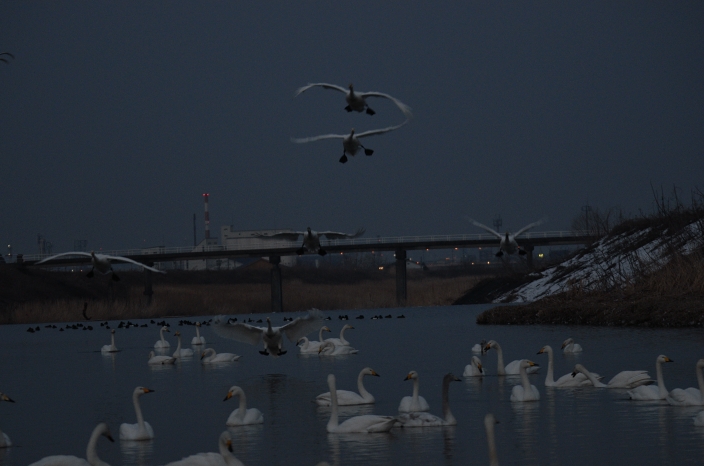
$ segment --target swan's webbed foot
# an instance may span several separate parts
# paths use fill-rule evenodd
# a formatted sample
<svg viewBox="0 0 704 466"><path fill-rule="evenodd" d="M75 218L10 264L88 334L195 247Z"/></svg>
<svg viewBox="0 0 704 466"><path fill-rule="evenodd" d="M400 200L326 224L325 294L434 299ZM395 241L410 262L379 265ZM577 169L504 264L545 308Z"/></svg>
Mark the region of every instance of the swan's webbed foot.
<svg viewBox="0 0 704 466"><path fill-rule="evenodd" d="M319 255L321 256L325 256L327 253L324 249L320 248L318 252Z"/></svg>
<svg viewBox="0 0 704 466"><path fill-rule="evenodd" d="M368 107L367 106L366 113L369 115L375 115L376 112L370 108ZM369 155L371 154L366 154Z"/></svg>
<svg viewBox="0 0 704 466"><path fill-rule="evenodd" d="M500 251L496 253L495 256L498 257L502 257L503 255L503 251Z"/></svg>
<svg viewBox="0 0 704 466"><path fill-rule="evenodd" d="M339 160L339 162L343 164L347 162L348 160L347 156L344 153L343 155Z"/></svg>
<svg viewBox="0 0 704 466"><path fill-rule="evenodd" d="M519 255L525 255L528 253L525 250L521 249L518 250Z"/></svg>
<svg viewBox="0 0 704 466"><path fill-rule="evenodd" d="M287 352L287 350L283 350L279 349L278 355L280 356L286 354Z"/></svg>
<svg viewBox="0 0 704 466"><path fill-rule="evenodd" d="M269 352L265 350L263 350L259 351L260 354L265 355L265 356L270 354Z"/></svg>
<svg viewBox="0 0 704 466"><path fill-rule="evenodd" d="M119 275L118 277L113 271L111 278L114 281L120 281Z"/></svg>
<svg viewBox="0 0 704 466"><path fill-rule="evenodd" d="M370 156L375 152L371 149L364 148L366 149L364 149L365 155Z"/></svg>
<svg viewBox="0 0 704 466"><path fill-rule="evenodd" d="M347 112L352 112L352 110L351 105L350 107L349 105L344 108Z"/></svg>
<svg viewBox="0 0 704 466"><path fill-rule="evenodd" d="M303 255L305 253L305 249L302 247L297 250L296 251L297 255Z"/></svg>
<svg viewBox="0 0 704 466"><path fill-rule="evenodd" d="M91 278L94 276L94 271L93 270L89 271L86 275L86 277Z"/></svg>

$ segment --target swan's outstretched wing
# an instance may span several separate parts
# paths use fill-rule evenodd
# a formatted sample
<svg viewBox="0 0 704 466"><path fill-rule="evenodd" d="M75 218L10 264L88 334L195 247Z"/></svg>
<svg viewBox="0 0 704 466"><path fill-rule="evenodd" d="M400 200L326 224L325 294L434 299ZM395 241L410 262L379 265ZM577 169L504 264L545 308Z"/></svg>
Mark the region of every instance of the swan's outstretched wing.
<svg viewBox="0 0 704 466"><path fill-rule="evenodd" d="M283 239L287 240L294 241L298 240L299 236L306 232L298 231L300 232L293 232L273 233L269 233L255 234L254 237L264 238L279 239Z"/></svg>
<svg viewBox="0 0 704 466"><path fill-rule="evenodd" d="M91 253L81 252L67 252L65 253L61 253L44 259L36 263L37 265L57 258L60 257L73 255L74 256L78 255L79 256L84 256L91 257Z"/></svg>
<svg viewBox="0 0 704 466"><path fill-rule="evenodd" d="M534 227L539 225L543 223L543 219L540 220L532 223L526 226L519 230L514 234L514 238Z"/></svg>
<svg viewBox="0 0 704 466"><path fill-rule="evenodd" d="M346 94L348 93L348 90L342 87L333 84L325 83L309 83L308 85L299 88L295 93L294 98L300 94L313 87L322 87L326 89L336 90Z"/></svg>
<svg viewBox="0 0 704 466"><path fill-rule="evenodd" d="M330 239L356 238L364 234L366 229L360 227L355 233L351 234L341 232L337 232L329 231L318 232L319 235L323 235Z"/></svg>
<svg viewBox="0 0 704 466"><path fill-rule="evenodd" d="M119 261L131 263L154 272L165 274L167 273L165 271L159 270L128 258L120 256L116 256L104 255L103 257L108 259L112 261Z"/></svg>
<svg viewBox="0 0 704 466"><path fill-rule="evenodd" d="M323 135L311 137L303 138L291 138L291 141L297 143L304 143L311 142L324 139L343 139L349 135L326 134L328 135Z"/></svg>
<svg viewBox="0 0 704 466"><path fill-rule="evenodd" d="M217 316L214 320L213 329L218 336L249 344L256 345L261 343L263 334L266 329L249 325L244 323L228 323L228 316Z"/></svg>
<svg viewBox="0 0 704 466"><path fill-rule="evenodd" d="M500 239L503 239L503 236L499 233L491 228L474 220L470 218L471 223L474 225L485 230L490 233L496 236Z"/></svg>
<svg viewBox="0 0 704 466"><path fill-rule="evenodd" d="M412 113L411 108L397 99L388 94L377 92L366 92L359 94L362 98L371 97L379 97L386 98L394 102L394 103L404 114L408 118L412 118Z"/></svg>
<svg viewBox="0 0 704 466"><path fill-rule="evenodd" d="M407 124L409 120L407 119L402 123L398 125L393 126L381 129L367 131L354 135L358 138L361 138L381 134L395 130Z"/></svg>
<svg viewBox="0 0 704 466"><path fill-rule="evenodd" d="M306 317L300 317L279 328L284 333L290 341L295 343L301 338L312 332L319 330L324 321L324 315L319 309L311 309Z"/></svg>

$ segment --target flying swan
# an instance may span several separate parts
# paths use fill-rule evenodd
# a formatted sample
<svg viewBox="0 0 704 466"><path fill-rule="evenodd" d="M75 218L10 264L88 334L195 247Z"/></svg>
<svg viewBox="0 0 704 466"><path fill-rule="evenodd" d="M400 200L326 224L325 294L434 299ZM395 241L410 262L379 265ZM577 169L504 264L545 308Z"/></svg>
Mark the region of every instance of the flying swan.
<svg viewBox="0 0 704 466"><path fill-rule="evenodd" d="M10 447L12 444L10 439L8 435L1 431L0 432L0 448ZM14 403L14 401L8 397L8 396L3 393L0 393L0 401L4 401Z"/></svg>
<svg viewBox="0 0 704 466"><path fill-rule="evenodd" d="M540 394L538 390L535 386L530 384L526 370L536 364L529 360L524 359L520 361L519 367L521 380L521 385L514 386L511 394L510 401L515 402L527 402L540 400Z"/></svg>
<svg viewBox="0 0 704 466"><path fill-rule="evenodd" d="M135 387L132 397L137 419L137 424L130 424L124 423L120 425L120 440L149 440L154 438L154 433L153 429L149 423L144 421L139 401L139 397L147 393L153 393L154 390L143 387Z"/></svg>
<svg viewBox="0 0 704 466"><path fill-rule="evenodd" d="M365 433L388 432L397 423L397 418L390 416L368 415L361 415L350 418L339 424L338 417L338 406L337 393L335 383L335 376L329 373L328 380L329 391L331 395L331 416L327 425L327 432L332 433Z"/></svg>
<svg viewBox="0 0 704 466"><path fill-rule="evenodd" d="M213 348L209 348L202 352L201 359L201 364L211 364L218 363L233 362L239 360L240 356L236 354L232 353L217 353ZM206 356L207 353L211 356Z"/></svg>
<svg viewBox="0 0 704 466"><path fill-rule="evenodd" d="M664 400L667 396L668 392L664 385L662 369L662 363L671 362L674 361L664 355L659 355L656 359L656 372L657 386L653 385L641 385L627 392L629 396L632 400L641 401Z"/></svg>
<svg viewBox="0 0 704 466"><path fill-rule="evenodd" d="M341 86L325 83L310 83L307 85L299 88L295 93L294 98L311 88L316 87L321 87L325 89L334 90L344 93L347 105L344 109L348 112L356 111L360 113L364 111L371 116L377 113L369 107L366 101L367 97L375 97L386 98L392 101L403 113L407 119L412 117L411 108L401 102L397 99L387 94L378 92L355 92L352 83L348 87L349 91Z"/></svg>
<svg viewBox="0 0 704 466"><path fill-rule="evenodd" d="M227 316L217 316L214 320L214 330L219 336L254 345L263 344L264 348L260 353L264 355L271 355L276 357L284 354L288 351L283 350L283 335L285 334L290 341L296 342L302 337L320 328L324 319L324 314L316 309L311 309L306 317L299 317L283 326L279 327L272 327L269 317L267 320L267 328L256 327L243 323L229 323Z"/></svg>
<svg viewBox="0 0 704 466"><path fill-rule="evenodd" d="M360 228L354 233L350 234L341 232L327 231L321 231L319 232L307 227L306 231L301 231L265 234L258 234L255 236L266 239L281 239L291 241L297 241L302 234L303 238L302 247L295 251L299 256L307 252L314 253L324 256L328 253L322 247L320 243L320 237L325 236L328 240L347 239L357 238L365 233L365 228Z"/></svg>
<svg viewBox="0 0 704 466"><path fill-rule="evenodd" d="M232 386L223 401L226 401L235 396L239 396L239 407L231 413L227 420L226 425L231 426L237 426L257 424L263 423L263 415L257 408L247 408L246 397L244 392L239 386Z"/></svg>
<svg viewBox="0 0 704 466"><path fill-rule="evenodd" d="M375 152L363 146L359 139L362 138L386 133L400 128L408 123L408 119L401 124L380 129L371 130L356 134L353 127L349 134L329 134L303 138L290 138L293 143L303 143L312 142L325 139L342 139L343 147L343 155L338 161L343 164L348 161L347 154L355 157L360 147L364 150L365 155L370 156Z"/></svg>
<svg viewBox="0 0 704 466"><path fill-rule="evenodd" d="M444 375L442 386L442 404L443 418L424 412L412 412L398 416L398 420L402 427L430 427L453 426L458 423L450 411L449 402L449 386L451 381L461 381L451 373Z"/></svg>
<svg viewBox="0 0 704 466"><path fill-rule="evenodd" d="M520 229L514 234L506 232L504 236L491 228L472 219L470 219L474 225L496 236L500 241L499 250L496 254L497 257L501 257L505 253L510 255L517 252L521 255L525 255L526 251L520 248L516 241L516 237L517 237L530 229L543 223L543 220L532 223Z"/></svg>
<svg viewBox="0 0 704 466"><path fill-rule="evenodd" d="M412 396L407 396L403 397L399 405L398 411L403 413L412 412L418 412L429 411L430 408L426 400L421 396L419 396L419 377L417 371L410 371L404 380L413 380L413 389Z"/></svg>
<svg viewBox="0 0 704 466"><path fill-rule="evenodd" d="M35 266L64 256L85 256L91 258L92 269L86 275L87 277L92 278L95 270L99 271L100 273L105 274L112 272L112 280L119 281L120 279L115 273L110 262L115 261L130 263L154 272L165 274L166 272L162 271L122 256L113 256L101 254L97 254L92 251L90 253L73 251L75 252L71 252L61 253L44 259L36 263Z"/></svg>
<svg viewBox="0 0 704 466"><path fill-rule="evenodd" d="M115 330L111 328L111 344L109 345L103 345L101 349L102 354L103 353L108 353L117 352L119 351L116 346L115 343Z"/></svg>
<svg viewBox="0 0 704 466"><path fill-rule="evenodd" d="M232 442L230 432L226 431L220 434L218 445L219 447L219 453L200 453L186 457L181 460L169 463L165 466L243 466L245 465L232 454Z"/></svg>
<svg viewBox="0 0 704 466"><path fill-rule="evenodd" d="M502 348L496 341L490 340L486 345L484 351L487 352L493 347L497 352L497 375L520 375L520 366L521 360L514 360L504 367ZM538 364L534 363L528 368L527 373L531 374L538 372L540 368Z"/></svg>
<svg viewBox="0 0 704 466"><path fill-rule="evenodd" d="M371 404L375 403L375 398L365 388L363 384L363 378L367 375L379 377L379 374L369 367L365 367L360 372L357 379L358 393L352 391L342 390L337 390L338 405L342 406ZM331 406L331 399L330 392L326 392L316 397L316 403L320 406Z"/></svg>
<svg viewBox="0 0 704 466"><path fill-rule="evenodd" d="M704 359L699 359L695 367L696 375L699 387L699 389L691 387L684 389L674 389L667 395L666 400L670 405L681 406L704 405L704 400L702 396L704 392L704 378L702 371L704 368Z"/></svg>
<svg viewBox="0 0 704 466"><path fill-rule="evenodd" d="M594 387L601 388L634 388L638 386L650 384L654 382L650 377L647 371L623 371L617 374L606 384L601 382L581 364L576 364L572 375L576 376L578 372L583 374L587 377Z"/></svg>
<svg viewBox="0 0 704 466"><path fill-rule="evenodd" d="M55 455L46 457L30 465L31 466L110 466L98 457L96 449L98 439L103 436L112 442L114 442L106 423L100 423L93 429L86 451L86 459L68 455Z"/></svg>

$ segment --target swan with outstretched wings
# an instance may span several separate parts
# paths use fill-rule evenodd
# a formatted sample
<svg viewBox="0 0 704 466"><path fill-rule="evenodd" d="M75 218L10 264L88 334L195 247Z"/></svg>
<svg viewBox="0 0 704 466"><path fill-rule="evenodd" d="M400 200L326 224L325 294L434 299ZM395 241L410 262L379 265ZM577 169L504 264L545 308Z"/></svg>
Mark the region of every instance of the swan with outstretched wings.
<svg viewBox="0 0 704 466"><path fill-rule="evenodd" d="M543 223L543 219L525 226L519 230L514 234L507 232L503 235L491 228L472 219L469 220L476 226L496 236L500 241L499 252L495 253L497 257L501 257L505 253L510 255L517 252L521 255L525 255L526 251L520 248L516 240L518 236L535 227Z"/></svg>
<svg viewBox="0 0 704 466"><path fill-rule="evenodd" d="M292 241L297 241L302 234L303 242L301 247L296 251L299 256L307 252L316 253L323 256L328 253L321 247L320 238L323 236L330 240L337 239L350 239L362 236L365 232L365 228L360 228L354 233L349 233L330 231L317 231L313 230L308 226L306 231L285 232L281 233L261 234L255 236L267 239L282 239Z"/></svg>
<svg viewBox="0 0 704 466"><path fill-rule="evenodd" d="M391 100L402 112L407 119L412 117L411 108L397 99L388 94L379 92L355 92L353 84L349 84L347 89L334 84L324 83L310 83L307 85L299 88L293 98L314 87L319 87L330 90L335 90L345 94L345 98L348 105L344 108L348 113L353 111L360 112L366 111L367 114L374 115L376 112L370 108L366 100L368 97L385 98Z"/></svg>
<svg viewBox="0 0 704 466"><path fill-rule="evenodd" d="M111 264L113 261L130 263L154 272L165 274L166 272L159 270L136 261L122 256L114 256L102 254L97 254L92 251L90 253L73 251L75 252L71 252L61 253L44 259L36 263L37 265L51 261L60 257L71 256L85 256L91 258L92 269L88 272L87 277L92 278L95 270L99 271L100 273L105 274L112 272L112 280L119 281L120 279L115 273Z"/></svg>

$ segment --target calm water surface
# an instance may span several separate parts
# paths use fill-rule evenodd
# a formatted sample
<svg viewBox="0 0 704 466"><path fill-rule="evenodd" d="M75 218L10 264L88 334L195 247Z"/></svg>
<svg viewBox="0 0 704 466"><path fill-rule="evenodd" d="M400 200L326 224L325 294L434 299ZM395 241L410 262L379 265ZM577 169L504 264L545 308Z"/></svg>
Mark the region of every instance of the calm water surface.
<svg viewBox="0 0 704 466"><path fill-rule="evenodd" d="M217 440L231 411L237 408L237 399L222 402L230 386L239 384L247 395L248 406L262 410L266 421L260 426L232 428L234 454L247 465L314 464L323 460L339 464L489 464L483 418L490 411L501 422L495 427L500 464L542 465L551 464L702 464L704 460L704 428L693 426L692 418L702 409L672 407L666 404L628 401L625 390L545 388L547 356L535 354L546 343L558 350L563 339L573 336L584 348L582 355L567 357L556 351L556 378L570 371L577 361L608 379L620 370L647 369L655 377L654 360L662 352L677 362L663 366L667 388L697 386L694 365L704 354L704 330L664 330L553 326L476 326L474 317L487 306L456 306L406 309L345 311L355 329L346 331L347 338L360 354L336 358L298 355L296 346L286 341L287 354L277 359L261 356L257 348L217 337L208 326L200 330L211 348L243 355L239 362L216 367L202 366L196 356L175 366L151 367L146 364L148 354L159 337L158 327L116 329L116 343L121 352L104 357L98 350L110 341L109 331L92 322L94 331L41 329L37 334L26 333L27 326L0 326L0 389L17 403L0 403L0 429L9 435L14 445L0 451L1 465L24 465L55 453L84 457L89 434L98 422L107 421L117 442L99 441L98 455L109 464L148 465L164 464L198 452L217 451ZM508 400L516 378L496 376L496 354L493 350L481 357L489 375L451 384L449 401L459 425L447 428L395 429L387 434L326 434L329 409L318 408L312 401L318 393L327 392L326 374L335 373L339 389L356 389L356 374L368 365L382 376L365 378L365 386L378 400L374 406L342 408L340 417L369 413L396 414L400 398L411 394L412 382L402 380L411 369L420 373L420 392L430 404L432 414L441 415L441 379L449 370L460 377L471 356L471 346L483 339L495 339L503 346L505 362L528 357L543 366L539 374L530 376L542 395L539 403L513 403ZM126 442L118 440L119 424L136 422L130 394L139 384L157 391L140 398L145 418L153 427L157 438L147 442ZM194 326L178 327L178 318L171 318L171 330L180 329L187 348L195 332ZM327 312L334 319L327 322L336 337L344 323L337 318L340 312ZM371 315L392 313L394 319L370 320ZM286 313L273 316L274 325L282 325ZM176 340L171 332L167 337L175 350ZM365 320L352 319L362 313Z"/></svg>

